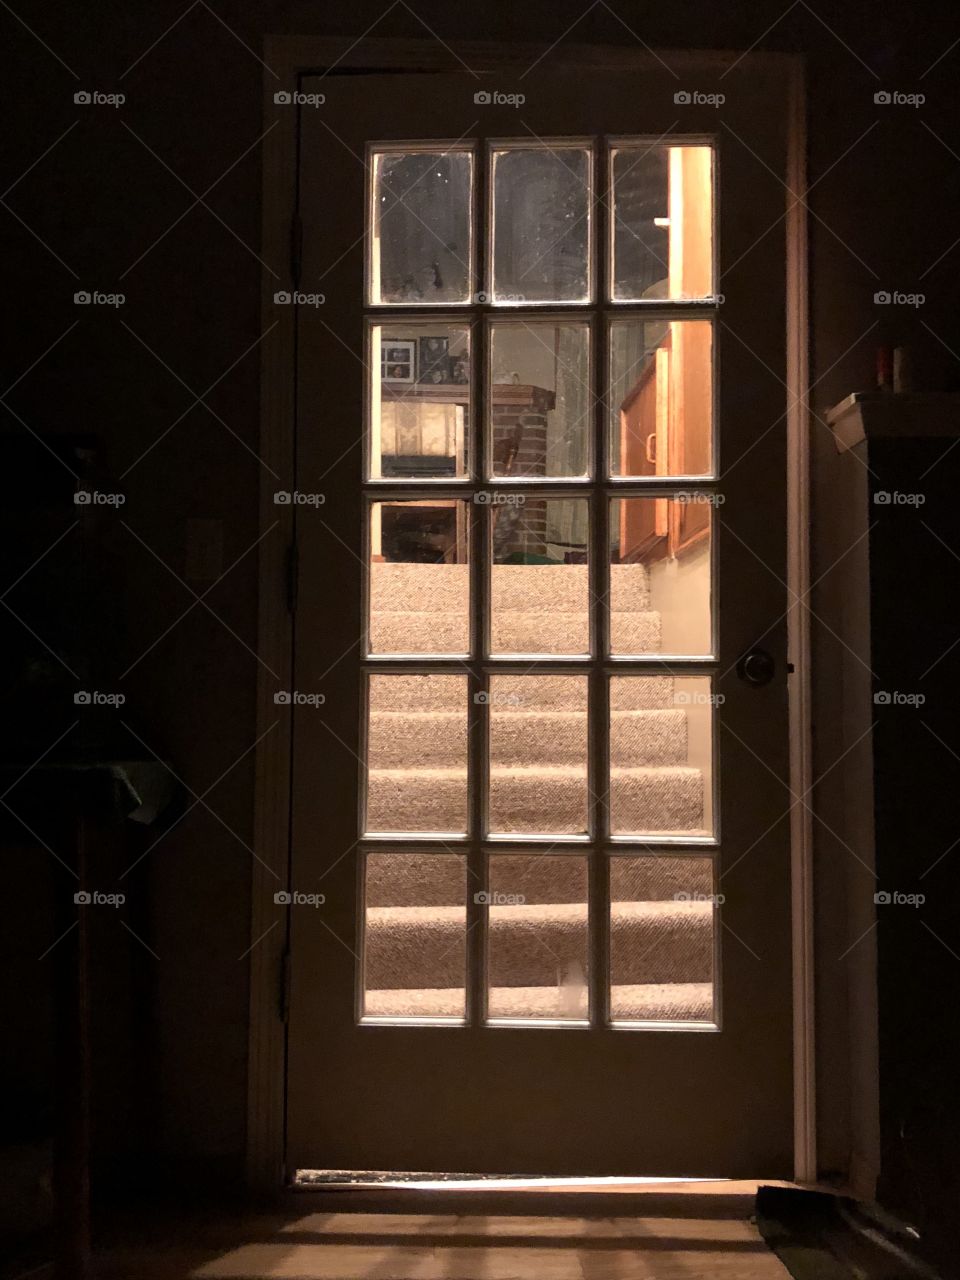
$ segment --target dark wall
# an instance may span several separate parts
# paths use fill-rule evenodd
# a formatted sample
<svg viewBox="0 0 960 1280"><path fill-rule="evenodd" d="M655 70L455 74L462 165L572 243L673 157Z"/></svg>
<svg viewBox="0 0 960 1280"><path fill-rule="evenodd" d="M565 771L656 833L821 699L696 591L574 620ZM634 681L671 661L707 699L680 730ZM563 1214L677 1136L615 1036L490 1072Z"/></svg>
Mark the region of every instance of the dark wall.
<svg viewBox="0 0 960 1280"><path fill-rule="evenodd" d="M262 41L266 33L436 37L453 46L469 38L673 47L782 49L804 53L808 65L811 198L812 407L817 413L852 390L870 386L880 336L913 345L918 382L935 388L954 383L960 330L955 304L960 134L955 91L960 20L922 5L770 3L583 6L570 0L478 6L427 1L412 8L359 1L346 8L235 1L78 6L39 0L22 22L0 11L9 69L2 82L7 213L0 209L11 327L3 355L5 386L29 369L9 394L2 430L20 435L92 432L127 499L109 536L114 567L109 593L123 624L100 637L96 680L123 691L150 747L169 754L190 790L206 797L147 854L140 886L150 933L155 1069L140 1100L159 1157L240 1177L245 1139L247 978L253 770L259 462L257 458ZM847 1022L846 912L848 852L816 823L823 1030L842 1036ZM845 748L837 711L844 655L831 630L814 617L817 768L826 771ZM843 1080L849 1065L823 1048L821 1140L825 1171L847 1172L854 1140ZM202 606L185 586L189 519L222 521L224 576ZM828 532L844 492L827 428L818 417L813 426L814 516ZM74 518L66 508L30 543L8 538L4 560L12 581ZM814 551L812 609L830 623L832 562L840 552L825 534ZM845 802L835 769L813 794L831 829ZM8 601L40 635L47 624L43 600L28 600L21 585ZM926 294L922 309L874 306L874 293L883 289ZM122 308L73 306L79 288L126 294ZM127 94L123 107L73 105L77 89ZM923 107L874 104L879 88L927 95ZM897 1078L908 1078L910 1046L893 1040L885 1052L903 1055ZM892 1167L906 1158L890 1133L885 1156ZM892 970L882 1001L904 999ZM953 964L947 953L929 952L925 964ZM70 532L47 562L68 554Z"/></svg>
<svg viewBox="0 0 960 1280"><path fill-rule="evenodd" d="M960 1131L954 1097L960 1038L957 1021L944 1013L952 1005L960 972L956 905L960 891L956 806L951 799L960 771L956 721L957 588L960 584L960 511L956 499L960 478L960 451L944 440L875 441L869 452L874 500L871 539L873 635L872 665L881 702L874 703L876 776L884 781L876 796L878 888L891 899L878 905L878 956L880 992L880 1094L883 1140L881 1199L902 1206L911 1217L929 1222L946 1247L955 1235L953 1212L960 1188L955 1150ZM876 503L888 494L908 495L918 503Z"/></svg>

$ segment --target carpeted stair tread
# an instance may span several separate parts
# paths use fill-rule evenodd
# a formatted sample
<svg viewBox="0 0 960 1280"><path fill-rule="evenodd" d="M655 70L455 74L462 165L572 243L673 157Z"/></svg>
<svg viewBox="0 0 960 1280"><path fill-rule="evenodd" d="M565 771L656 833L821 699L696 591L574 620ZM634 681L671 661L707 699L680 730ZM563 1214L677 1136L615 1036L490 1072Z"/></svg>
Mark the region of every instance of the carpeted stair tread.
<svg viewBox="0 0 960 1280"><path fill-rule="evenodd" d="M374 675L371 680L371 707L376 710L406 711L463 710L466 705L466 676L428 675ZM530 709L534 702L538 710L572 710L571 686L577 681L567 676L538 674L534 677L499 677L496 687L500 692L491 705L497 712ZM673 681L670 676L651 675L629 679L617 679L611 683L611 709L616 710L676 709Z"/></svg>
<svg viewBox="0 0 960 1280"><path fill-rule="evenodd" d="M466 748L466 705L457 711L370 711L368 758L371 768L450 766L463 759ZM549 760L554 763L583 762L587 755L587 716L585 711L503 709L499 705L491 709L491 756L493 765L515 765L532 760ZM611 752L614 765L620 766L684 763L687 753L686 717L683 710L613 711Z"/></svg>
<svg viewBox="0 0 960 1280"><path fill-rule="evenodd" d="M577 831L583 829L586 803L586 781L583 770L574 766L493 766L490 771L492 827L497 831L523 833ZM370 769L368 779L368 828L375 831L462 831L466 813L466 768L431 768L417 769ZM644 833L703 833L703 780L700 770L687 765L612 767L610 799L617 831Z"/></svg>
<svg viewBox="0 0 960 1280"><path fill-rule="evenodd" d="M692 983L616 985L611 988L611 1012L616 1019L632 1021L712 1021L712 988L710 983ZM462 988L369 989L366 994L365 1013L371 1017L463 1016L464 993ZM566 1006L570 994L555 987L494 987L489 994L490 1017L556 1017L558 1009ZM586 1001L580 998L577 1016L586 1017Z"/></svg>
<svg viewBox="0 0 960 1280"><path fill-rule="evenodd" d="M465 564L376 563L371 566L371 600L375 610L465 612L469 582L469 566ZM589 599L588 567L584 565L493 565L491 587L495 608L499 610L556 610L574 612L584 609ZM611 609L615 611L641 611L650 608L648 573L643 564L611 565Z"/></svg>
<svg viewBox="0 0 960 1280"><path fill-rule="evenodd" d="M462 905L468 882L463 855L406 852L372 853L367 857L365 901L369 907ZM500 893L521 895L526 902L551 904L584 901L586 878L582 853L524 854L494 854L488 888ZM613 861L612 891L616 897L648 901L673 899L677 894L706 895L713 892L711 865L706 859L661 854Z"/></svg>
<svg viewBox="0 0 960 1280"><path fill-rule="evenodd" d="M522 766L499 767L491 770L491 779L506 780L512 777L521 777L535 779L540 776L551 778L576 780L583 778L583 766L568 764L531 764ZM466 768L443 766L424 768L370 769L370 776L398 775L408 779L412 782L434 780L443 782L448 779L462 781L466 779ZM642 767L617 767L611 770L612 779L628 779L634 776L645 777L655 773L667 776L699 776L699 770L688 766L673 766L655 767L646 766Z"/></svg>
<svg viewBox="0 0 960 1280"><path fill-rule="evenodd" d="M610 922L613 972L618 979L639 983L708 981L712 972L713 908L709 901L614 902ZM366 914L365 968L368 987L378 988L456 985L462 970L466 912L463 906L368 907ZM558 974L583 963L586 941L587 905L583 903L494 906L489 911L488 962L491 986L558 985Z"/></svg>
<svg viewBox="0 0 960 1280"><path fill-rule="evenodd" d="M583 925L587 918L587 902L572 903L516 904L491 905L488 909L491 930L526 929L555 926L564 928ZM713 907L709 901L666 900L640 902L615 902L611 904L611 928L619 924L674 922L685 924L695 920L697 928L712 919ZM428 906L419 905L367 907L367 923L370 930L397 928L439 928L462 927L466 918L464 905Z"/></svg>
<svg viewBox="0 0 960 1280"><path fill-rule="evenodd" d="M585 612L569 613L553 611L536 612L504 611L491 614L491 652L549 653L588 653L590 649L589 615ZM639 653L657 653L661 646L661 616L656 611L632 611L618 614L616 629L618 650Z"/></svg>
<svg viewBox="0 0 960 1280"><path fill-rule="evenodd" d="M576 612L514 610L493 612L491 619L491 648L493 652L550 653L585 653L589 651L589 617L585 610ZM376 609L371 614L370 641L374 653L465 653L469 647L468 619L465 612L391 611ZM617 614L616 643L618 650L648 653L659 652L661 629L659 612L633 611Z"/></svg>

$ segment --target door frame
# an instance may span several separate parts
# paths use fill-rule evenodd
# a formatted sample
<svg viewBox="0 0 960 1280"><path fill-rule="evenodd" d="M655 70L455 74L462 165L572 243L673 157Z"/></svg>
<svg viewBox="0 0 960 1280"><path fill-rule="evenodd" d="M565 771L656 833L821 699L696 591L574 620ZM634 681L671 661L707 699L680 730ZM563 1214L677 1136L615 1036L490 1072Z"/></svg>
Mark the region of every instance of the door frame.
<svg viewBox="0 0 960 1280"><path fill-rule="evenodd" d="M291 288L297 245L298 108L276 106L274 93L297 91L303 74L453 71L472 68L526 67L544 57L541 45L474 42L458 44L459 54L437 41L284 36L265 39L263 86L262 243L260 450L261 455L258 650L262 660L258 669L254 817L249 965L249 1029L246 1167L249 1192L273 1198L284 1192L285 1098L287 1027L283 1013L288 970L287 921L272 895L288 881L291 827L292 733L278 715L273 694L293 687L293 620L289 594L294 580L292 506L275 504L275 491L295 489L296 357L295 308L275 305L274 291ZM806 114L803 61L795 55L752 51L747 54L669 51L661 58L646 49L564 44L550 51L551 64L558 69L642 70L668 59L671 67L689 74L741 65L778 69L790 84L787 169L789 189L796 197L785 213L787 256L787 359L786 363L788 656L794 672L788 680L790 787L795 800L790 811L794 1049L794 1175L797 1182L814 1183L817 1175L816 1148L812 815L805 801L813 782L809 613L804 603L810 584L807 223L806 216Z"/></svg>

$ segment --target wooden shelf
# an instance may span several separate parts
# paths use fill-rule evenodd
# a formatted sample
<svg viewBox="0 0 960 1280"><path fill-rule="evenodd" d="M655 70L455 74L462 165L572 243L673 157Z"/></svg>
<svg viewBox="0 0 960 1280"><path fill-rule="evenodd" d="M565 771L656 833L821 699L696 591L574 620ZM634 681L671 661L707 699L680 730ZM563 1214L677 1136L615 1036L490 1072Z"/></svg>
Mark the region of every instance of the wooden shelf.
<svg viewBox="0 0 960 1280"><path fill-rule="evenodd" d="M381 381L381 392L383 400L448 404L467 403L470 398L470 384L405 383ZM491 389L491 401L496 406L513 405L530 408L534 411L542 413L553 409L555 405L555 393L539 386L528 384L494 384Z"/></svg>

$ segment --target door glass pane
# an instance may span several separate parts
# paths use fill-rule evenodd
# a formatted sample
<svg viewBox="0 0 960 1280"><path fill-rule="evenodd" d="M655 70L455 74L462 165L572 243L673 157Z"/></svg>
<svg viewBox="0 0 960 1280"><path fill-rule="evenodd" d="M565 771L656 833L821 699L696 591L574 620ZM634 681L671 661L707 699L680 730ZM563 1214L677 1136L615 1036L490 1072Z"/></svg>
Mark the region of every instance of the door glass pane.
<svg viewBox="0 0 960 1280"><path fill-rule="evenodd" d="M651 1021L714 1022L714 965L717 898L714 889L713 863L710 857L613 856L610 860L610 1006L612 1021Z"/></svg>
<svg viewBox="0 0 960 1280"><path fill-rule="evenodd" d="M372 155L372 194L369 272L369 298L371 305L426 305L470 302L472 291L471 203L472 199L473 157L470 150L435 148L417 150L391 149L375 150Z"/></svg>
<svg viewBox="0 0 960 1280"><path fill-rule="evenodd" d="M529 676L497 675L490 678L490 771L489 822L492 833L579 834L587 829L587 678L583 676Z"/></svg>
<svg viewBox="0 0 960 1280"><path fill-rule="evenodd" d="M658 676L614 676L610 683L610 805L613 834L664 836L711 836L714 830L713 797L714 708L717 702L708 676Z"/></svg>
<svg viewBox="0 0 960 1280"><path fill-rule="evenodd" d="M611 468L614 475L643 477L710 476L713 472L713 325L708 319L646 321L623 319L610 323L610 387L609 391Z"/></svg>
<svg viewBox="0 0 960 1280"><path fill-rule="evenodd" d="M469 649L469 589L468 534L470 506L465 500L439 499L389 500L370 503L369 651L374 654L466 654Z"/></svg>
<svg viewBox="0 0 960 1280"><path fill-rule="evenodd" d="M591 413L594 398L590 388L590 333L588 323L557 324L549 321L498 322L491 326L490 440L492 449L492 475L499 477L583 476L587 474Z"/></svg>
<svg viewBox="0 0 960 1280"><path fill-rule="evenodd" d="M586 499L545 498L523 493L487 496L504 498L491 511L493 551L491 594L491 652L497 654L587 654L590 649L588 563L587 558L589 515Z"/></svg>
<svg viewBox="0 0 960 1280"><path fill-rule="evenodd" d="M467 816L467 689L465 676L439 675L371 675L369 679L367 750L367 832L465 832Z"/></svg>
<svg viewBox="0 0 960 1280"><path fill-rule="evenodd" d="M493 303L586 302L591 298L590 239L592 153L589 148L551 139L546 146L507 146L493 151Z"/></svg>
<svg viewBox="0 0 960 1280"><path fill-rule="evenodd" d="M611 155L612 182L613 299L620 301L707 299L713 292L713 197L712 148L704 146L668 146L641 142L613 147Z"/></svg>
<svg viewBox="0 0 960 1280"><path fill-rule="evenodd" d="M615 499L611 502L611 553L610 634L611 652L616 655L670 654L676 656L711 656L712 650L711 589L711 536L714 495L694 490L670 498L638 497Z"/></svg>
<svg viewBox="0 0 960 1280"><path fill-rule="evenodd" d="M535 1019L586 1020L588 1016L588 950L587 859L575 855L532 855L492 855L489 859L489 884L479 899L488 903L488 1017L492 1019Z"/></svg>
<svg viewBox="0 0 960 1280"><path fill-rule="evenodd" d="M366 856L363 956L363 1016L410 1019L443 1017L462 1020L465 1013L466 864L463 855L410 852L371 853Z"/></svg>
<svg viewBox="0 0 960 1280"><path fill-rule="evenodd" d="M468 748L471 715L466 674L419 674L409 668L424 654L464 659L471 654L470 524L488 504L489 610L485 652L492 656L598 656L592 643L589 573L591 500L551 481L593 477L593 319L586 310L560 312L550 304L592 303L592 145L565 139L491 145L487 296L473 274L473 156L469 147L433 143L387 144L373 148L367 303L387 309L369 317L366 478L369 485L367 656L389 656L398 670L368 672L364 749L364 832L382 841L364 856L363 1015L368 1018L465 1019L467 891L487 914L485 1017L493 1021L588 1020L589 860L584 854L519 852L526 836L561 842L591 836L588 674L487 674L489 739L479 756L485 830L501 852L471 855L450 854L441 838L467 834L470 811ZM635 306L606 321L610 364L605 370L611 474L638 482L610 504L609 653L618 657L713 657L712 527L719 496L700 483L715 476L714 321L673 308L673 318L642 308L643 302L710 300L714 287L713 150L627 141L611 146L612 298ZM610 676L609 831L616 839L688 847L714 837L715 698L711 676L653 673ZM672 853L610 856L610 996L614 1022L712 1023L715 937L712 859ZM485 377L487 458L476 457L471 393ZM453 308L486 301L500 307L545 304L543 312L480 317ZM490 326L486 369L474 370L471 340L477 320ZM474 496L449 496L477 470L492 483ZM413 833L422 850L398 850L392 833ZM642 482L665 478L674 485L663 497Z"/></svg>
<svg viewBox="0 0 960 1280"><path fill-rule="evenodd" d="M470 329L465 325L420 322L416 325L391 323L372 326L368 435L370 478L408 479L461 478L466 474L470 407Z"/></svg>

